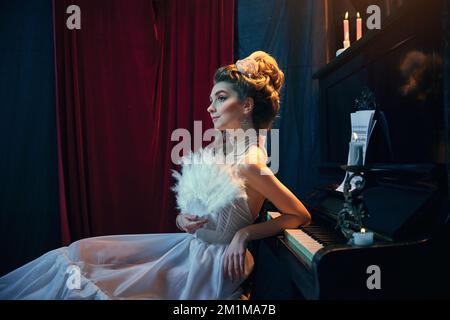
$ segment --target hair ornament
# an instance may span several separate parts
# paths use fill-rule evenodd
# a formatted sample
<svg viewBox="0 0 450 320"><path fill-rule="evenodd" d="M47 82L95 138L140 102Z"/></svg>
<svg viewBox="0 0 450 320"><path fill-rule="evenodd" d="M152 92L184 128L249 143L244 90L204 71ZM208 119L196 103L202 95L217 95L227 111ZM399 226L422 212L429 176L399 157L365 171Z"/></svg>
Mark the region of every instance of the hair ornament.
<svg viewBox="0 0 450 320"><path fill-rule="evenodd" d="M242 60L238 60L235 64L239 72L249 77L250 78L255 78L258 73L259 69L259 65L257 61L252 58L246 58Z"/></svg>

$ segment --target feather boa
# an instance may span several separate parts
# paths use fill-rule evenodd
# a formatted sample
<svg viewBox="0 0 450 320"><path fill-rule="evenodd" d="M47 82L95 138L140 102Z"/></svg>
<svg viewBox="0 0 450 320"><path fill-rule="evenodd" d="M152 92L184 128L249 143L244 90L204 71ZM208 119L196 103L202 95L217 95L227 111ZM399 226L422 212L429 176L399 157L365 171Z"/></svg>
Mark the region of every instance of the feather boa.
<svg viewBox="0 0 450 320"><path fill-rule="evenodd" d="M176 193L177 207L182 214L193 214L201 217L210 215L213 216L219 213L221 209L233 203L233 200L237 198L248 198L245 189L245 179L239 176L237 166L225 163L223 155L214 154L213 149L206 148L189 154L181 159L181 174L173 169L171 174L177 181L175 185L170 189Z"/></svg>

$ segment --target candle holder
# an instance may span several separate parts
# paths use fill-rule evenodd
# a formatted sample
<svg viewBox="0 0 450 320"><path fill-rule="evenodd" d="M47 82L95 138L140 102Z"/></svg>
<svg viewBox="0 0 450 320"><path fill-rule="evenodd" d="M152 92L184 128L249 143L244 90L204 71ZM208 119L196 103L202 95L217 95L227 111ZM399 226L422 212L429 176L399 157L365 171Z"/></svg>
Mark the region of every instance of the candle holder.
<svg viewBox="0 0 450 320"><path fill-rule="evenodd" d="M343 192L345 201L342 209L338 214L336 229L339 229L344 236L351 241L353 237L354 230L361 230L363 226L363 220L369 216L367 209L364 203L362 194L365 184L364 172L367 168L363 166L341 166L341 168L349 173L344 182L344 188ZM351 186L354 185L355 187L351 192Z"/></svg>
<svg viewBox="0 0 450 320"><path fill-rule="evenodd" d="M337 49L336 56L338 56L344 52L347 48L342 48L338 50Z"/></svg>

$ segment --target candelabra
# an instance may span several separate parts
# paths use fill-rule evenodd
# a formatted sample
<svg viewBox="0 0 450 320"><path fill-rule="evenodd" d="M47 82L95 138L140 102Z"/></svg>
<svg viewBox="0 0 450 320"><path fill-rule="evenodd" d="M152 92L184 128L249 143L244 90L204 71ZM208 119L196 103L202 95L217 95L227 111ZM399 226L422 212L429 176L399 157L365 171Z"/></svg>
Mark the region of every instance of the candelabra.
<svg viewBox="0 0 450 320"><path fill-rule="evenodd" d="M368 212L364 203L362 194L365 184L365 180L364 173L365 167L361 166L341 166L344 170L349 172L344 183L344 190L343 192L345 201L342 209L338 214L337 224L336 228L340 230L347 239L351 239L355 230L361 230L363 226L363 220L368 216Z"/></svg>

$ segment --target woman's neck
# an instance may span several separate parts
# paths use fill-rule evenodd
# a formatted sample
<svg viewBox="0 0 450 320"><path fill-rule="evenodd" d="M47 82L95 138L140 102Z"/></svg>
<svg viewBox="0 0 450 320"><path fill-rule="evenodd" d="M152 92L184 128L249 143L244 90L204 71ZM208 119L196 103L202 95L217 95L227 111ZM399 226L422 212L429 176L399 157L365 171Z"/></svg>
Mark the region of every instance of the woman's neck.
<svg viewBox="0 0 450 320"><path fill-rule="evenodd" d="M227 153L232 152L236 155L242 155L247 152L247 151L251 145L260 145L261 148L265 148L265 135L261 134L254 128L250 128L246 130L242 129L230 130L229 129L225 132L228 143L232 150L227 151Z"/></svg>

